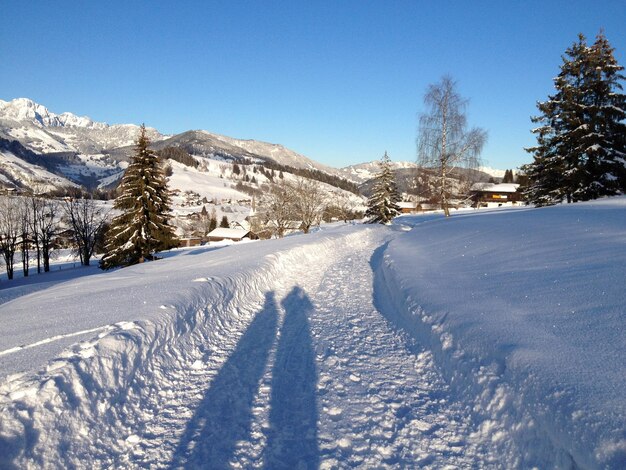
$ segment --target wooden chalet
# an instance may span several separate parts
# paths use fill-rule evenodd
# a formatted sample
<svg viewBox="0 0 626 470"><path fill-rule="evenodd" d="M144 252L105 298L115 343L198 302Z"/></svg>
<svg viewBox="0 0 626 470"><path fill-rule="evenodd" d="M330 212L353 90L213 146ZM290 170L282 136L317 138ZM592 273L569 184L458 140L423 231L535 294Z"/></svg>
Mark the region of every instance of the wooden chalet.
<svg viewBox="0 0 626 470"><path fill-rule="evenodd" d="M520 185L511 183L475 183L471 189L471 197L473 201L473 206L477 208L484 207L498 207L508 205L516 205L522 203L522 196L518 189Z"/></svg>
<svg viewBox="0 0 626 470"><path fill-rule="evenodd" d="M180 237L178 238L181 247L188 247L199 246L201 245L203 241L202 237L189 236L187 237Z"/></svg>
<svg viewBox="0 0 626 470"><path fill-rule="evenodd" d="M397 202L397 206L400 208L400 212L403 214L410 214L417 213L418 211L418 204L417 202L407 201L400 201L402 202Z"/></svg>
<svg viewBox="0 0 626 470"><path fill-rule="evenodd" d="M226 240L231 240L236 242L246 238L250 239L254 239L254 237L250 231L245 229L235 228L229 228L219 227L211 231L207 236L209 242L214 242Z"/></svg>

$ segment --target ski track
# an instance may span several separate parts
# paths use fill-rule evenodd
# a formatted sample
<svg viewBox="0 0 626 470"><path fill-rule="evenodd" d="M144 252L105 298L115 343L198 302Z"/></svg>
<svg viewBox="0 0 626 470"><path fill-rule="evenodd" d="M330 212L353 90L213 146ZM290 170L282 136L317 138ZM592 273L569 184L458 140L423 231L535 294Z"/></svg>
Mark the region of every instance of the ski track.
<svg viewBox="0 0 626 470"><path fill-rule="evenodd" d="M383 244L383 231L364 232L359 245L350 252L324 253L324 258L335 261L305 266L285 279L278 279L275 290L267 293L263 305L250 305L254 313L250 322L240 320L224 327L220 343L192 365L164 375L158 391L151 395L134 427L137 433L126 437L129 451L115 464L133 468L265 468L269 469L348 468L481 468L497 465L479 440L469 411L453 399L430 354L401 331L395 330L373 303L373 274L369 262L374 249Z"/></svg>

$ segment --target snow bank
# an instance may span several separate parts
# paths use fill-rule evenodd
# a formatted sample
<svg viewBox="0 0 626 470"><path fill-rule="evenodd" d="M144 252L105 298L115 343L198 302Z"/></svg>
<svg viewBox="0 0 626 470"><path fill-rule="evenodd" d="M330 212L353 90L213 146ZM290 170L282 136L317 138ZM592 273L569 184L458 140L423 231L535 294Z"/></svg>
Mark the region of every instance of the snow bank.
<svg viewBox="0 0 626 470"><path fill-rule="evenodd" d="M81 468L121 467L127 463L143 432L146 420L159 412L150 397L162 393L164 384L175 382L180 371L201 368L205 362L219 353L232 349L264 303L265 295L300 265L310 263L322 264L333 262L318 255L326 250L347 246L367 228L352 227L345 230L332 230L307 236L226 248L208 253L200 249L186 255L71 281L0 306L0 316L11 310L14 315L44 322L47 316L55 319L50 328L63 324L65 332L88 333L87 327L93 328L90 339L67 348L35 374L27 372L7 376L0 384L0 468L40 468L52 467ZM87 298L76 295L77 292L90 292ZM50 299L58 302L50 306Z"/></svg>
<svg viewBox="0 0 626 470"><path fill-rule="evenodd" d="M481 425L479 433L492 440L505 468L626 468L626 331L626 294L624 287L626 259L626 198L614 198L595 202L546 208L460 216L419 225L389 243L373 260L377 269L376 296L394 306L404 327L430 347L455 391L468 402ZM411 222L411 218L402 218L403 223Z"/></svg>

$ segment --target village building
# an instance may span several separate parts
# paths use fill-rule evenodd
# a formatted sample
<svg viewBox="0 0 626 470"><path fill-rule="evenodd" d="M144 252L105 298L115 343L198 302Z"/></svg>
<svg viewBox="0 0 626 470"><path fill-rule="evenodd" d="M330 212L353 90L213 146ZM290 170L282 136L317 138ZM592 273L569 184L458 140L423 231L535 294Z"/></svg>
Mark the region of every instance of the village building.
<svg viewBox="0 0 626 470"><path fill-rule="evenodd" d="M211 231L207 236L209 242L223 241L224 240L240 241L245 238L250 239L255 239L254 235L248 230L240 228L229 228L219 227Z"/></svg>
<svg viewBox="0 0 626 470"><path fill-rule="evenodd" d="M518 189L520 185L511 183L475 183L471 189L471 196L473 203L473 207L480 208L489 208L505 206L511 206L520 204L522 200L522 196Z"/></svg>
<svg viewBox="0 0 626 470"><path fill-rule="evenodd" d="M413 214L418 212L418 204L417 202L407 201L401 201L396 203L399 208L401 213L404 214Z"/></svg>
<svg viewBox="0 0 626 470"><path fill-rule="evenodd" d="M202 237L188 236L184 237L180 237L178 238L181 247L187 247L200 246L203 242L203 241Z"/></svg>

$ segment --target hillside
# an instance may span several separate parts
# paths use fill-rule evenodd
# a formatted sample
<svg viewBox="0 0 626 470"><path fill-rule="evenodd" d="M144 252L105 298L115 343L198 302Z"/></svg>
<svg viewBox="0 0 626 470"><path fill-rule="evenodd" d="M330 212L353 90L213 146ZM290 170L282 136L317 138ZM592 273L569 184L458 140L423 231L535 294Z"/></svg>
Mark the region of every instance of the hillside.
<svg viewBox="0 0 626 470"><path fill-rule="evenodd" d="M93 121L87 117L80 117L70 113L55 114L42 105L25 98L19 98L8 102L0 100L0 138L12 143L17 142L38 158L28 161L60 177L91 188L111 185L133 153L133 148L140 126L133 124L111 125ZM254 161L258 163L267 162L302 170L316 170L337 177L341 176L339 171L314 161L280 145L250 140L235 139L201 130L193 130L170 136L163 135L155 129L148 128L148 134L155 149L162 149L169 146L178 147L197 157L227 160L235 162ZM0 159L0 169L5 165ZM16 153L12 157L21 158Z"/></svg>
<svg viewBox="0 0 626 470"><path fill-rule="evenodd" d="M547 208L460 212L445 221L440 215L399 217L393 227L341 224L312 235L213 249L174 250L167 259L110 272L85 271L88 277L56 281L53 273L41 287L36 279L9 287L11 301L0 305L0 413L0 466L9 468L47 465L133 468L193 466L229 462L236 466L366 467L555 468L620 469L626 462L626 394L623 329L625 296L620 282L626 260L621 234L626 230L626 199L622 197Z"/></svg>

